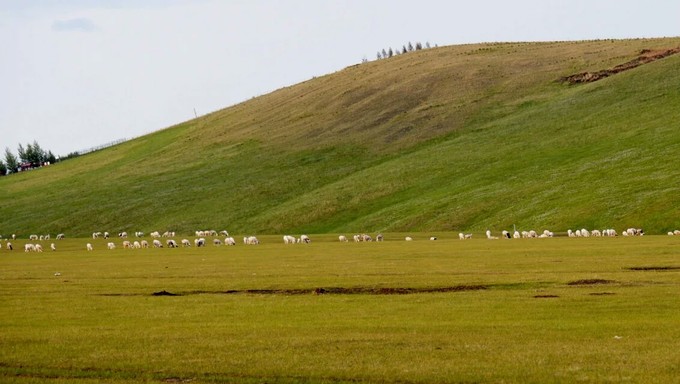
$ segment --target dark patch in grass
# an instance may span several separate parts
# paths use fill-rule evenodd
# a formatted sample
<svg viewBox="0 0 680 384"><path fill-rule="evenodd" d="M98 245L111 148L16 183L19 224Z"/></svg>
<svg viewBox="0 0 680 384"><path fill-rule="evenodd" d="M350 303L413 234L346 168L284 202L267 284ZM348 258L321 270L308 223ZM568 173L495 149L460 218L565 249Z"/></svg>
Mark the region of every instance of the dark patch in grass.
<svg viewBox="0 0 680 384"><path fill-rule="evenodd" d="M585 279L581 280L578 280L567 283L567 285L588 285L605 284L609 284L616 283L616 281L603 279Z"/></svg>
<svg viewBox="0 0 680 384"><path fill-rule="evenodd" d="M638 271L663 271L676 270L680 270L680 266L645 266L643 267L632 267L626 268L627 270Z"/></svg>
<svg viewBox="0 0 680 384"><path fill-rule="evenodd" d="M559 296L557 295L536 295L532 297L536 298L559 298Z"/></svg>
<svg viewBox="0 0 680 384"><path fill-rule="evenodd" d="M611 292L594 292L589 294L589 295L598 296L604 296L615 295L615 293Z"/></svg>
<svg viewBox="0 0 680 384"><path fill-rule="evenodd" d="M202 290L174 293L163 291L152 293L152 296L181 296L205 294L217 294L236 295L240 294L261 295L323 295L327 294L344 295L401 295L423 293L441 293L485 290L489 288L484 285L460 285L456 286L421 288L379 287L333 287L309 289L257 289L214 291L206 291ZM97 296L119 297L126 296L146 296L146 294L126 293L102 293Z"/></svg>

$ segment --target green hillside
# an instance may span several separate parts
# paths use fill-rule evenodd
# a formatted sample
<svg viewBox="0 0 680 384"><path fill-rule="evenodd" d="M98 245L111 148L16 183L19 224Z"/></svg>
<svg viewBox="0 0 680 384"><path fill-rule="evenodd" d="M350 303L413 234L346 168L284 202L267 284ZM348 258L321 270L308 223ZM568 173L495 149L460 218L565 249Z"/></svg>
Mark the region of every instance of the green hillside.
<svg viewBox="0 0 680 384"><path fill-rule="evenodd" d="M198 229L227 229L234 234L461 230L542 229L643 227L650 234L680 228L680 64L680 55L672 55L590 83L571 85L559 80L579 72L604 70L635 59L644 50L680 48L680 38L573 42L480 44L434 48L349 67L110 148L35 171L0 178L0 234L59 233L78 237L96 231L176 231L189 234Z"/></svg>

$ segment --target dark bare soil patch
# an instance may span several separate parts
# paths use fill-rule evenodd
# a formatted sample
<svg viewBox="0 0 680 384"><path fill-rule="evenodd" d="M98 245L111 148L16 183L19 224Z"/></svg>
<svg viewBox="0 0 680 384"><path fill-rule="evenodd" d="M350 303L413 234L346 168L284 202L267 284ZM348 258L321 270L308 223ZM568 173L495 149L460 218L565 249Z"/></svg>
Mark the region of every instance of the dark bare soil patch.
<svg viewBox="0 0 680 384"><path fill-rule="evenodd" d="M594 292L589 294L589 295L598 296L604 296L615 295L615 293L611 292Z"/></svg>
<svg viewBox="0 0 680 384"><path fill-rule="evenodd" d="M156 296L178 296L178 294L173 293L163 290L164 291L155 292L151 295Z"/></svg>
<svg viewBox="0 0 680 384"><path fill-rule="evenodd" d="M567 283L567 285L573 286L578 285L588 285L605 284L609 284L616 283L616 281L603 279L585 279L581 280L578 280Z"/></svg>
<svg viewBox="0 0 680 384"><path fill-rule="evenodd" d="M394 287L323 287L311 289L257 289L214 291L190 291L174 293L166 291L153 292L151 296L183 296L205 294L244 295L334 295L401 295L423 293L443 293L485 290L489 288L484 285L456 285L458 286L438 287L412 288ZM127 293L103 293L97 295L110 297L127 296L146 296L149 294Z"/></svg>
<svg viewBox="0 0 680 384"><path fill-rule="evenodd" d="M640 267L632 267L626 268L627 270L638 271L665 271L680 270L680 266L644 266Z"/></svg>
<svg viewBox="0 0 680 384"><path fill-rule="evenodd" d="M559 296L557 295L553 295L548 294L544 295L538 295L532 296L535 298L559 298Z"/></svg>
<svg viewBox="0 0 680 384"><path fill-rule="evenodd" d="M638 57L625 63L615 66L615 67L594 72L584 72L575 74L561 78L560 81L570 84L576 84L593 82L627 70L632 69L644 64L650 63L655 61L675 54L680 52L680 48L676 48L663 50L654 50L654 51L646 49L641 51Z"/></svg>

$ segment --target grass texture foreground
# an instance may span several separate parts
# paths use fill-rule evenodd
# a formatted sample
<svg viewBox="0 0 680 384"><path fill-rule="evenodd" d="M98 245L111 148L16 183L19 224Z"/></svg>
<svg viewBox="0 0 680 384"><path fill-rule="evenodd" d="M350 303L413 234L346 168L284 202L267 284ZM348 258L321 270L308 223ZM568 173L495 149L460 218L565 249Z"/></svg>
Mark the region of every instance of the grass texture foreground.
<svg viewBox="0 0 680 384"><path fill-rule="evenodd" d="M680 236L648 236L636 238L569 238L506 240L457 240L452 233L439 233L437 242L426 240L431 234L415 234L412 242L402 241L404 234L389 234L383 243L338 243L332 235L314 235L312 244L284 245L278 237L263 237L261 245L171 249L105 250L105 240L69 239L57 242L56 252L30 253L0 249L0 381L7 383L180 383L244 382L249 383L365 383L500 382L514 383L613 382L669 383L680 375ZM85 242L92 242L96 250L85 252Z"/></svg>

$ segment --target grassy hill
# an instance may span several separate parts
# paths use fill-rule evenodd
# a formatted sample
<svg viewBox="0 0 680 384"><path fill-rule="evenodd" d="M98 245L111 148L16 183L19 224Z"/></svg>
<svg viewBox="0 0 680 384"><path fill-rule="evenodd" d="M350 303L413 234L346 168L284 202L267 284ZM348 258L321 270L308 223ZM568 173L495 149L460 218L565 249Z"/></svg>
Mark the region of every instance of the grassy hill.
<svg viewBox="0 0 680 384"><path fill-rule="evenodd" d="M506 43L452 46L425 50L349 67L119 145L32 172L0 178L0 234L58 233L81 237L95 231L174 230L186 234L198 229L227 229L234 234L460 230L517 229L618 228L634 226L658 233L680 227L680 129L680 55L673 55L590 83L571 85L559 80L579 72L604 70L637 58L643 50L680 48L680 38L538 43Z"/></svg>

